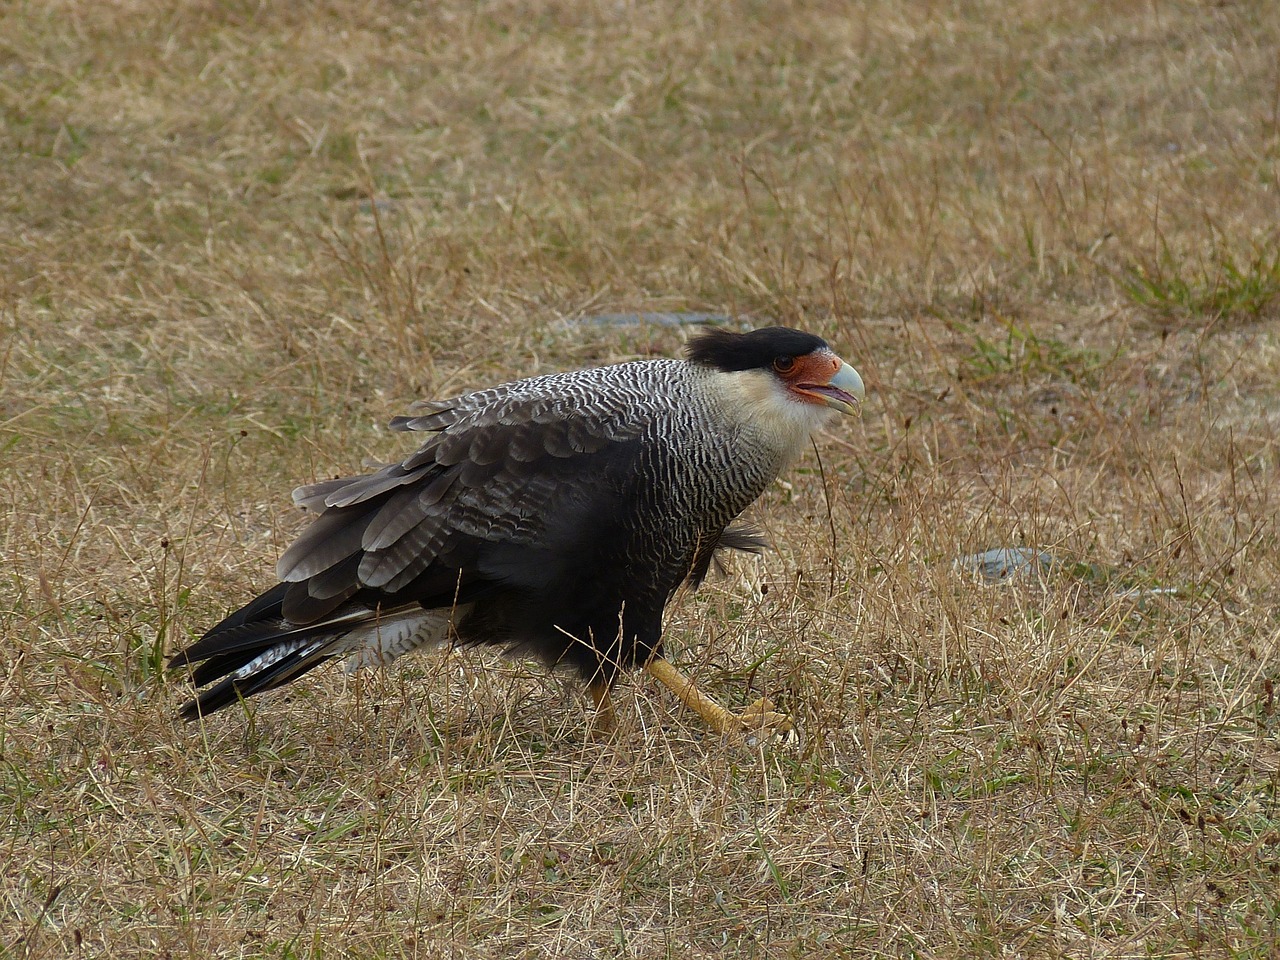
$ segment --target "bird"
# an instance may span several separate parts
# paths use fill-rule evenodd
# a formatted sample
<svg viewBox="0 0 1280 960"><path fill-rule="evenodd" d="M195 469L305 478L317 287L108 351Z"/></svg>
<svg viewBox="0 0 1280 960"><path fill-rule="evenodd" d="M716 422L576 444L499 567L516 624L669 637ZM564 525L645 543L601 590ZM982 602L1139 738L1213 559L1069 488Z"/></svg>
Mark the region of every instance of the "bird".
<svg viewBox="0 0 1280 960"><path fill-rule="evenodd" d="M522 379L443 400L420 401L390 423L390 429L424 436L416 451L371 473L298 486L292 500L315 517L278 560L276 585L225 618L169 661L170 670L186 668L197 693L179 712L192 721L292 681L336 657L349 667L384 666L415 650L449 645L494 647L512 656L530 655L582 678L604 730L614 725L611 691L620 675L643 669L720 734L745 733L762 724L785 736L792 723L763 698L736 715L707 695L668 659L663 640L664 610L681 587L701 584L719 550L760 551L766 543L754 528L735 522L836 414L857 414L866 394L860 374L816 335L778 325L744 332L712 326L690 336L683 359L649 359Z"/></svg>

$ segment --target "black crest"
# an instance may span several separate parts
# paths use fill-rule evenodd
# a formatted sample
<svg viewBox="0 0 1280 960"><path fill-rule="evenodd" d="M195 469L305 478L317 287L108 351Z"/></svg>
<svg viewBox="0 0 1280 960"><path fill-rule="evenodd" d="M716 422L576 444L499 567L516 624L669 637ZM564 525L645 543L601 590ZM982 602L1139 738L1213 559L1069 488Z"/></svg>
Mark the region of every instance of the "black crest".
<svg viewBox="0 0 1280 960"><path fill-rule="evenodd" d="M814 335L781 326L764 328L744 333L738 333L720 328L707 329L689 342L687 349L689 359L695 363L727 372L770 368L775 360L781 357L799 357L827 347L826 341Z"/></svg>

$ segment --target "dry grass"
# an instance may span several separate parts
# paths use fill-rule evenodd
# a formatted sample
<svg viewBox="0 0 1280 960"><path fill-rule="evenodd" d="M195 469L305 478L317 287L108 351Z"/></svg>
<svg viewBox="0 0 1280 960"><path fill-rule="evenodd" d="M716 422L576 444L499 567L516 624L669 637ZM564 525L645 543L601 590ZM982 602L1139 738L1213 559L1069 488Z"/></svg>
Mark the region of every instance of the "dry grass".
<svg viewBox="0 0 1280 960"><path fill-rule="evenodd" d="M12 3L0 16L0 489L0 951L11 957L1275 956L1280 934L1280 728L1273 689L1280 674L1280 254L1280 13L1269 3L930 3L378 4ZM581 313L704 308L821 331L863 370L871 393L865 418L821 444L825 483L811 457L757 509L778 550L676 607L668 630L677 657L729 703L778 695L802 723L802 749L760 754L717 742L649 684L623 691L629 726L614 745L590 742L577 688L527 666L468 656L418 659L386 675L315 674L293 691L195 728L174 722L184 685L161 676L162 657L259 588L301 519L287 504L291 485L402 449L379 425L413 399L526 374L679 349L677 331L574 325ZM1070 562L1040 581L988 588L952 568L955 556L1009 543L1036 546Z"/></svg>

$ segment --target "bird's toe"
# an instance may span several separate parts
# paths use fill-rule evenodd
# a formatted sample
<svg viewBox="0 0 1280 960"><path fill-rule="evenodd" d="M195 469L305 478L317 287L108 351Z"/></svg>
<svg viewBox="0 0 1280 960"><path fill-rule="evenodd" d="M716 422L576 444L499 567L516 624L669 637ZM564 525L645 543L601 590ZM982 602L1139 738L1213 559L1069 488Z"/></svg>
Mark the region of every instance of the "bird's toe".
<svg viewBox="0 0 1280 960"><path fill-rule="evenodd" d="M798 735L794 723L787 715L777 711L775 704L769 698L762 698L748 706L737 716L744 736L750 745L768 744L773 745L789 745L798 741Z"/></svg>

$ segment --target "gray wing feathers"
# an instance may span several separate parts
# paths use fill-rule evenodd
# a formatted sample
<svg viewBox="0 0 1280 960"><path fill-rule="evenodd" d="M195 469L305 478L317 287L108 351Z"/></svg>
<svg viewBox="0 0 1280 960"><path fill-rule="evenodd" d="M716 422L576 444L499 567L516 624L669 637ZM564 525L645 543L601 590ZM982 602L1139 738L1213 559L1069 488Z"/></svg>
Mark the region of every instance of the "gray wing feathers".
<svg viewBox="0 0 1280 960"><path fill-rule="evenodd" d="M384 550L397 542L425 519L439 503L457 480L455 472L442 472L429 480L424 488L417 486L401 491L391 498L365 530L362 542L362 548L373 553Z"/></svg>
<svg viewBox="0 0 1280 960"><path fill-rule="evenodd" d="M300 486L293 491L293 500L296 505L311 512L321 513L325 506L325 501L329 494L350 483L351 478L339 478L308 485Z"/></svg>
<svg viewBox="0 0 1280 960"><path fill-rule="evenodd" d="M368 521L367 515L357 518L345 513L333 511L324 513L313 522L282 556L277 566L277 575L282 582L301 582L332 567L360 548L365 527Z"/></svg>
<svg viewBox="0 0 1280 960"><path fill-rule="evenodd" d="M397 488L407 486L416 482L429 472L431 468L428 463L413 469L406 469L402 464L393 464L371 475L354 479L340 490L329 494L325 502L326 507L345 507L371 500Z"/></svg>
<svg viewBox="0 0 1280 960"><path fill-rule="evenodd" d="M432 563L447 559L442 556L444 544L439 530L433 530L421 523L391 546L385 550L365 552L360 558L357 573L360 582L365 585L391 592L401 589L427 569Z"/></svg>
<svg viewBox="0 0 1280 960"><path fill-rule="evenodd" d="M356 592L359 586L355 574L358 567L358 556L351 556L310 579L306 584L307 593L310 598L318 600L345 600Z"/></svg>
<svg viewBox="0 0 1280 960"><path fill-rule="evenodd" d="M570 462L640 438L671 399L654 396L659 387L670 389L686 366L675 361L653 361L517 382L449 400L415 405L415 415L393 419L392 428L431 434L415 453L368 476L323 481L296 489L294 502L321 515L281 557L277 571L282 582L305 583L306 594L316 599L349 596L365 586L393 593L439 564L444 575L473 560L486 543L536 543L568 479L592 473L586 463L571 467Z"/></svg>

